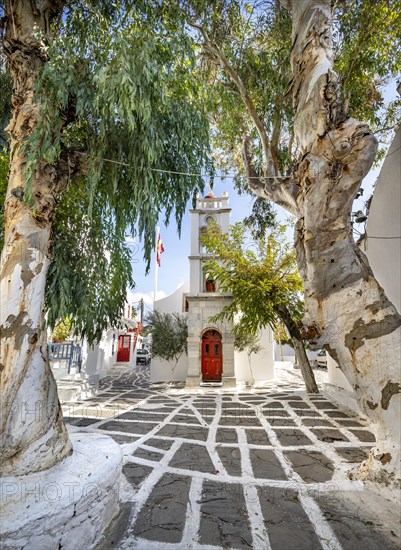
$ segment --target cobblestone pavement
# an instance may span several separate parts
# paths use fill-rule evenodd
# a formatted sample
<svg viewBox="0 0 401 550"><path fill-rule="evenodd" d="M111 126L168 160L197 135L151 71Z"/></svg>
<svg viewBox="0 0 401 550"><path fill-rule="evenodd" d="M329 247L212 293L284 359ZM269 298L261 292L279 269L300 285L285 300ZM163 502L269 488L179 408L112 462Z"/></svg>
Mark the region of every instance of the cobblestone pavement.
<svg viewBox="0 0 401 550"><path fill-rule="evenodd" d="M134 371L114 369L110 376L102 380L99 395L82 403L64 406L64 413L73 429L107 434L122 446L124 456L123 477L120 489L122 504L121 513L109 530L98 550L113 548L146 550L161 549L211 549L312 550L317 549L370 550L399 548L400 540L396 522L390 520L394 506L388 499L374 494L360 482L350 480L346 474L366 457L375 440L364 420L342 410L324 395L307 396L298 371L282 371L279 380L259 389L226 390L211 388L191 389L163 384L149 385L149 368L137 367Z"/></svg>

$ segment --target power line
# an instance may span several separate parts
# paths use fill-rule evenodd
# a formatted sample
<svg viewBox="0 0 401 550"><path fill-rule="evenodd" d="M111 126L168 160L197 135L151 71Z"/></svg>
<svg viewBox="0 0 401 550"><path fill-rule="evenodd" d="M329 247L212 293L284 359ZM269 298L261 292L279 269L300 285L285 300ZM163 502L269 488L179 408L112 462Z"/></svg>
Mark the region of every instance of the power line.
<svg viewBox="0 0 401 550"><path fill-rule="evenodd" d="M288 177L284 176L247 176L239 174L226 174L222 175L187 172L150 168L150 171L161 173L164 173L176 175L182 175L194 177L217 178L223 179L228 178L233 179L239 176L246 177L247 180L252 179L262 180L271 179L276 180L285 179ZM115 160L112 159L102 158L103 161L128 167L132 166L130 164ZM85 155L85 153L80 152L80 154Z"/></svg>

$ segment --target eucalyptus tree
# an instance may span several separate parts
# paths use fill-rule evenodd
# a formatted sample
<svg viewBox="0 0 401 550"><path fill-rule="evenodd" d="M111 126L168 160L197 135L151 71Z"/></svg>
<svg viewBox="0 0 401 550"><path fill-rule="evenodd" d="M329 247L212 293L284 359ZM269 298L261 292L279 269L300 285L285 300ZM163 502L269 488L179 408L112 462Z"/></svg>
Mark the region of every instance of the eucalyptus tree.
<svg viewBox="0 0 401 550"><path fill-rule="evenodd" d="M205 269L219 284L220 291L232 293L232 302L211 320L216 321L227 318L234 322L234 333L236 342L257 335L261 329L269 326L274 330L281 321L286 326L295 350L307 391L311 393L318 393L318 388L307 356L298 324L303 312L303 305L301 300L302 284L296 265L295 251L291 245L285 242L284 227L277 225L261 237L250 241L244 224L239 222L231 227L228 233L224 234L217 230L217 224L211 224L209 229L201 238L202 242L213 255L205 261Z"/></svg>
<svg viewBox="0 0 401 550"><path fill-rule="evenodd" d="M49 272L51 280L48 307L55 314L58 307L80 327L80 322L95 337L100 327L91 328L84 319L106 318L99 304L121 298L121 281L126 281L129 253L123 243L126 230L137 231L144 243L145 258L148 262L154 242L154 228L162 207L168 218L174 213L179 222L187 202L201 179L175 175L172 182L170 172L202 172L208 153L208 124L199 105L200 98L194 81L192 40L184 31L182 23L167 16L158 2L141 2L97 0L10 0L5 3L2 21L3 46L13 86L11 119L7 129L10 142L10 171L5 206L5 229L1 273L2 384L1 451L4 475L20 475L49 468L71 452L71 445L63 421L55 383L47 359L44 319L45 287ZM101 274L96 273L103 259L107 266ZM96 291L84 283L89 279L95 283ZM90 304L93 311L84 310Z"/></svg>
<svg viewBox="0 0 401 550"><path fill-rule="evenodd" d="M373 423L377 444L363 468L363 474L374 479L400 480L399 422L401 391L400 361L401 317L375 279L366 257L354 242L351 220L353 202L377 155L378 140L400 120L399 99L386 106L383 99L383 86L401 69L401 4L395 0L340 0L332 4L329 0L296 0L240 2L218 2L209 10L201 0L181 3L184 15L189 25L198 32L203 62L201 73L215 86L210 105L213 116L215 138L225 155L240 166L250 189L258 196L281 205L296 217L295 238L298 265L305 289L304 334L315 347L324 347L337 362L352 386L361 409Z"/></svg>

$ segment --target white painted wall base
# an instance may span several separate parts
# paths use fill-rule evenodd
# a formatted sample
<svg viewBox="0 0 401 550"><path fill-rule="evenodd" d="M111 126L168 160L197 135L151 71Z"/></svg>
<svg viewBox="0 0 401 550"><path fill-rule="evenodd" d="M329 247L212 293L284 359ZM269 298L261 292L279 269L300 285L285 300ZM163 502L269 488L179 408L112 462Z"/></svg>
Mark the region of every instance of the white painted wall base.
<svg viewBox="0 0 401 550"><path fill-rule="evenodd" d="M109 436L76 432L70 434L74 453L49 470L25 476L2 478L1 489L2 509L0 527L1 548L5 550L26 548L45 550L75 550L79 548L93 549L99 541L103 532L119 510L119 482L122 466L122 450Z"/></svg>
<svg viewBox="0 0 401 550"><path fill-rule="evenodd" d="M175 381L173 382L185 381L187 375L188 365L188 357L184 352L173 371L172 368L175 364L174 360L169 362L159 357L154 357L151 362L150 377L152 383L161 382L166 382Z"/></svg>

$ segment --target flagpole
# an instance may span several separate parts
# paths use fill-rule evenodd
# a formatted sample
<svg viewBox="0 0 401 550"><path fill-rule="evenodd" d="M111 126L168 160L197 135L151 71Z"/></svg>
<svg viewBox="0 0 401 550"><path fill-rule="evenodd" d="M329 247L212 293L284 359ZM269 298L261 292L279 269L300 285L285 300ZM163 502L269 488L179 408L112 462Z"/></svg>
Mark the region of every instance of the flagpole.
<svg viewBox="0 0 401 550"><path fill-rule="evenodd" d="M156 227L156 235L155 256L155 262L154 283L154 290L153 307L155 310L155 303L157 294L158 278L158 264L157 260L158 254L158 243L160 232L160 227Z"/></svg>

